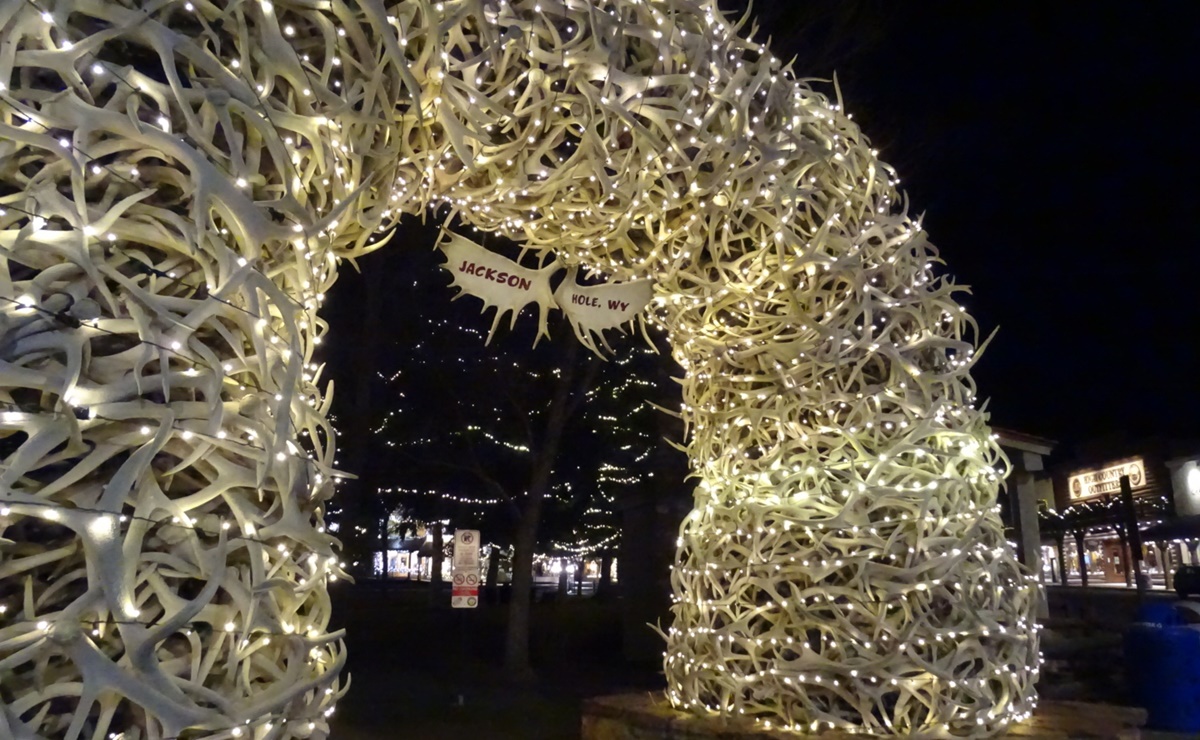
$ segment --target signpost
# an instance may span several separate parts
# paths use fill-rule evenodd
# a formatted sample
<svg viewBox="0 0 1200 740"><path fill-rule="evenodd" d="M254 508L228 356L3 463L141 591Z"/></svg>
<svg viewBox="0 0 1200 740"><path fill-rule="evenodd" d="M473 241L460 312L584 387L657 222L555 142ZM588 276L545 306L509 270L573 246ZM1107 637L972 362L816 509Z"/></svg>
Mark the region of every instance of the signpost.
<svg viewBox="0 0 1200 740"><path fill-rule="evenodd" d="M455 533L452 561L452 608L475 608L478 604L480 575L479 530L465 530L459 529Z"/></svg>

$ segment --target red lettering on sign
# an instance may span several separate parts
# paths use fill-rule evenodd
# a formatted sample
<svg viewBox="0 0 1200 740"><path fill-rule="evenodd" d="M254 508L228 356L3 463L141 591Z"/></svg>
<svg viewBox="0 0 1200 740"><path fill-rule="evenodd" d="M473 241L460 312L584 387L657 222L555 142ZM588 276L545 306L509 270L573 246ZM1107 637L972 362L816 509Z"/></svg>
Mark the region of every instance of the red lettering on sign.
<svg viewBox="0 0 1200 740"><path fill-rule="evenodd" d="M533 282L527 278L490 268L485 265L465 261L457 268L459 272L469 275L477 276L496 283L525 291L530 291Z"/></svg>
<svg viewBox="0 0 1200 740"><path fill-rule="evenodd" d="M603 307L599 298L593 296L589 296L573 293L570 297L571 302L576 305L581 305L589 307ZM615 311L619 310L623 311L627 310L629 306L628 302L612 299L607 300L607 309Z"/></svg>

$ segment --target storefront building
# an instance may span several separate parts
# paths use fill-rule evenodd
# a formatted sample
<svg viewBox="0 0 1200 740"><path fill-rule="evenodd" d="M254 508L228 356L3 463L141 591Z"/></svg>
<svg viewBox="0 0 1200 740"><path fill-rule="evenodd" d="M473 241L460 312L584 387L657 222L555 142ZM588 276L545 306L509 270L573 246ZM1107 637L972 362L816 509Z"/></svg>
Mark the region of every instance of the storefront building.
<svg viewBox="0 0 1200 740"><path fill-rule="evenodd" d="M1054 505L1044 507L1038 516L1041 535L1041 577L1048 584L1119 587L1134 587L1139 571L1147 588L1171 589L1173 573L1182 564L1197 563L1196 545L1200 540L1200 455L1173 456L1172 443L1147 443L1130 454L1094 457L1090 461L1052 468L1049 475L1054 491ZM1122 481L1127 477L1131 496L1127 502L1122 495Z"/></svg>

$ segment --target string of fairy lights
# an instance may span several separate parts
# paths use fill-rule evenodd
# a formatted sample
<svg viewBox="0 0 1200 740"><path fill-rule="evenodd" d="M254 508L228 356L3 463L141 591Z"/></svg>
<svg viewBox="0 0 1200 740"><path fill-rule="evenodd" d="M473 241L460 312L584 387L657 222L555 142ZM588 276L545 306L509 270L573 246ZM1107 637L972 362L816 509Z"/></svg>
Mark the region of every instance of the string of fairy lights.
<svg viewBox="0 0 1200 740"><path fill-rule="evenodd" d="M77 332L87 341L106 336L128 347L144 347L162 355L160 374L163 389L195 377L198 384L217 377L217 388L236 389L246 404L250 393L267 401L263 419L276 418L262 426L251 423L253 415L236 414L237 424L251 427L215 426L212 419L173 418L173 398L154 399L151 394L138 394L162 408L161 413L133 407L125 397L111 395L101 386L71 382L58 394L67 412L9 402L0 414L0 424L10 429L49 422L73 424L86 439L102 433L106 442L158 449L167 438L198 446L200 456L215 449L239 451L247 461L260 461L270 476L273 464L285 468L296 461L312 500L325 482L336 483L341 475L329 467L333 430L317 423L312 431L326 433L319 447L308 426L297 429L298 415L290 403L300 398L307 418L321 412L322 398L315 388L269 391L266 384L278 385L278 378L251 365L294 368L299 380L312 384L321 368L307 361L301 370L297 353L302 344L320 345L322 324L314 319L337 261L331 248L339 201L313 204L313 220L287 215L291 236L288 240L298 259L287 274L271 274L271 257L236 256L231 265L241 275L229 275L223 262L217 262L220 279L208 270L198 283L189 282L201 261L195 257L154 262L170 252L158 244L148 248L131 248L141 235L119 216L75 217L55 207L53 214L8 201L0 211L0 226L15 231L24 220L24 233L52 245L60 235L79 234L93 257L101 255L111 263L115 256L146 279L138 284L125 280L124 273L111 273L117 291L102 287L101 296L119 296L107 302L113 314L104 318L101 305L81 305L78 294L67 290L7 296L1 299L11 307L9 316L38 315L48 322L36 331ZM216 515L210 506L159 506L173 511L166 519L136 506L133 511L79 504L79 497L72 501L38 500L14 490L4 491L0 516L11 534L17 517L32 517L73 529L78 537L97 543L123 541L146 544L145 533L172 530L221 541L239 541L260 549L267 569L253 580L280 583L290 579L291 560L309 563L311 572L294 584L297 595L324 590L328 581L336 580L341 566L331 552L309 552L295 540L294 523L281 527L266 521L262 529L242 517L241 507L234 507L229 519ZM23 103L21 90L2 84L0 96L8 120L57 138L57 152L88 178L88 188L104 187L105 181L147 189L161 183L162 167L118 162L104 145L84 144L87 134L63 131L46 111ZM188 339L201 329L163 310L158 314L169 325L162 337L140 325L132 332L128 325L141 323L148 297L169 295L185 298L191 305L218 304L244 315L262 341L257 357L218 360L205 346ZM78 54L91 96L113 83L129 91L140 107L146 99L171 100L172 90L141 73L100 58L100 47L78 39L66 19L30 0L26 2L45 26L55 31L54 48ZM328 730L325 721L333 712L334 689L341 663L334 650L314 647L309 661L333 661L317 671L319 683L328 684L321 699L309 701L296 694L296 702L321 711L258 712L256 718L222 729L222 722L205 719L209 737L281 737L282 727L291 722L304 737ZM299 630L324 644L339 642L324 633L324 617L315 611L309 624L285 622L275 631L256 623L245 627L254 637L240 641L244 654L231 653L221 660L241 662L254 653L253 665L265 665L278 659L278 648L264 656L272 637L283 637ZM180 125L178 110L164 102L139 134L154 141L169 156L191 149L204 150L205 143L195 139L191 125ZM123 618L89 622L92 638L124 641L131 650L135 633L110 632L110 627L174 625L177 633L189 638L207 622L172 619L166 608L155 623ZM271 296L305 314L297 321L269 304L265 311L260 297L251 295L242 306L228 298L247 284L246 275L260 288L278 283L288 288ZM51 612L37 620L7 621L1 631L27 627L66 639L72 632L69 621ZM263 186L262 176L236 173L230 160L209 159L234 189L249 193ZM318 128L337 150L340 124L323 118ZM254 106L272 129L279 130L277 117L261 97L255 97ZM137 9L125 28L157 24L150 9ZM300 186L299 159L283 158L293 177L284 184ZM3 257L12 264L28 264L13 245L4 247ZM127 616L148 612L139 600L137 609L130 601L118 609ZM221 649L220 642L192 648L216 657ZM217 224L214 236L235 240L229 226ZM224 634L242 630L232 620L213 632ZM354 153L341 146L345 166L354 161ZM314 532L324 533L318 506ZM189 337L173 336L169 328L173 323ZM124 316L115 314L117 301L128 308ZM289 148L298 143L289 135L281 139ZM172 3L194 12L195 3ZM208 309L200 308L190 315L203 317ZM307 443L285 437L310 436ZM241 66L236 58L226 65L235 69ZM107 9L119 14L123 9L115 4ZM46 205L36 193L29 200ZM226 327L241 332L241 326L230 323ZM157 708L142 707L152 717ZM172 13L170 5L157 12ZM18 325L31 326L20 317ZM305 680L303 672L292 679Z"/></svg>
<svg viewBox="0 0 1200 740"><path fill-rule="evenodd" d="M183 351L185 337L159 334L182 313L207 318L206 333L187 344L208 364L191 366L202 379L225 374L204 355L218 345L281 346L257 374L282 405L303 382L300 356L323 338L317 314L340 257L367 253L403 213L427 213L478 231L515 236L530 256L619 281L654 277L658 299L647 319L666 332L683 374L680 413L696 487L696 507L683 524L672 581L675 599L664 664L669 701L678 708L752 717L760 726L939 735L995 734L1032 711L1037 670L1036 588L1015 564L992 506L1006 466L990 436L970 378L978 332L948 279L931 274L937 255L898 189L899 181L836 100L815 92L763 45L741 36L712 1L618 2L588 9L552 0L502 0L481 17L470 3L446 1L357 14L283 0L95 4L68 14L29 0L9 28L17 71L0 91L2 114L25 161L0 173L18 197L48 207L48 216L0 215L21 234L2 253L21 272L117 304L109 283L130 284L96 236L111 232L128 261L132 241L157 272L120 300L141 352ZM205 437L166 470L148 470L133 510L199 494L205 481L244 511L273 512L290 538L309 542L319 495L286 464L297 414L322 427L316 396L284 413L239 382L245 418L264 420L263 452L240 446L258 465L237 468ZM318 695L311 681L336 682L337 667L285 672L281 638L263 645L221 690L233 704L265 691L329 711L337 693ZM622 441L563 551L610 541L614 497L637 478L649 441ZM234 580L248 593L268 583L269 598L242 596L239 606L320 603L326 583L313 581L307 602L295 595L296 557L247 542L262 551ZM232 321L195 286L179 287L187 263L204 267L206 292L239 291L248 311L264 304L288 330L273 341L243 315ZM69 369L26 348L38 377L142 375L137 353L93 353ZM85 435L142 462L146 439L106 415L76 425ZM60 695L24 734L53 734L92 709ZM61 570L96 568L117 584L123 557L86 552L50 556ZM44 660L5 687L22 701L47 704ZM147 50L156 75L111 63L99 50L117 42ZM98 467L49 484L56 503L104 485ZM136 706L147 725L186 715L190 708L165 697ZM116 535L112 510L68 512L59 517L89 517L78 538ZM306 731L254 725L254 740L329 732L320 712ZM173 399L175 372L163 371L162 405L194 403L216 413L220 397ZM518 456L528 444L479 426L468 433ZM95 390L67 385L60 397L91 417ZM44 334L95 340L70 312ZM48 76L62 81L54 103L22 84ZM130 563L172 555L164 542L151 542ZM472 39L481 25L500 31L482 52ZM595 423L616 429L632 416L608 411ZM989 635L963 626L978 614L990 614ZM877 609L881 594L903 595L903 609ZM58 462L31 441L15 454ZM203 673L237 655L208 652ZM103 208L120 229L80 216ZM60 316L58 304L31 294L32 304ZM44 248L42 261L21 262L28 245ZM143 638L114 629L129 651ZM559 499L585 493L564 485L553 490ZM959 554L930 542L954 540Z"/></svg>
<svg viewBox="0 0 1200 740"><path fill-rule="evenodd" d="M529 239L616 277L635 277L650 263L663 279L656 322L670 331L687 376L682 411L689 424L696 472L701 477L698 516L686 526L678 575L705 573L689 564L725 563L722 574L737 572L745 542L731 540L730 531L760 532L751 522L773 506L816 507L832 522L877 503L878 515L844 536L850 542L893 520L894 543L880 543L889 563L911 549L917 558L878 580L883 587L929 593L920 541L935 534L984 544L981 561L947 563L962 570L963 588L982 593L997 579L979 608L996 609L993 598L1012 597L999 611L1018 614L1009 630L1015 634L1032 600L995 525L994 490L1005 469L981 423L968 374L977 353L959 334L969 319L947 283L934 281L920 223L898 213L897 177L880 162L841 109L781 74L776 60L740 55L762 48L735 38L712 9L699 21L668 4L650 27L652 38L698 37L688 54L647 56L649 65L699 64L729 118L748 122L690 143L715 146L678 165L694 172L699 161L711 165L716 185L699 179L687 192L622 192L618 207L601 211L610 199L587 194L573 214L571 198L519 213L493 205L496 176L453 202L475 224L505 220L496 230L522 229ZM1019 640L982 647L1000 681L956 681L952 691L903 685L915 701L895 700L888 690L864 691L852 699L774 679L758 693L773 704L747 703L721 660L684 660L695 655L763 656L752 632L729 629L702 641L668 640L669 693L675 705L730 714L753 710L760 722L799 728L792 712L826 718L812 723L860 730L859 721L882 731L989 732L1025 715L1029 708L1031 648ZM677 578L678 622L742 624L727 611L753 596L748 590L782 588L767 578L710 581ZM670 170L656 130L643 121L622 121L612 128L636 142L619 163L604 154L621 143L587 139L590 130L607 133L602 123L575 130L570 163L578 167L584 152L610 165ZM806 528L760 527L774 549L818 551L822 542ZM762 627L780 635L809 623L809 615L793 607ZM646 232L652 247L635 254L610 246L630 226ZM600 117L622 94L606 85L582 105ZM854 611L865 580L821 587L845 589L840 611ZM723 272L709 291L713 276L690 269L700 250ZM848 579L867 567L865 551L845 550ZM928 629L929 607L918 598L913 604L912 629ZM784 299L799 293L811 302L811 318L790 324L801 313ZM715 27L713 50L736 49L716 60L705 53L706 27ZM909 656L872 653L881 665L909 666ZM808 151L826 146L822 156L796 155L798 133ZM807 190L790 203L777 200L795 184ZM689 104L696 89L683 87L688 116L703 108ZM750 368L754 388L730 383ZM572 228L584 211L592 234ZM689 136L682 116L670 139ZM812 520L804 508L787 514L797 521ZM767 145L748 152L743 143L756 138ZM720 609L701 593L723 593ZM829 281L842 281L855 289L825 289ZM624 92L639 112L646 101ZM845 640L853 649L870 650L862 641ZM802 583L810 575L794 571L791 579ZM893 710L883 726L870 724ZM555 232L573 234L567 245ZM775 161L763 152L787 153ZM660 101L676 93L655 91ZM971 645L976 635L955 637Z"/></svg>
<svg viewBox="0 0 1200 740"><path fill-rule="evenodd" d="M591 477L595 482L596 493L569 531L551 541L550 550L581 558L586 558L614 549L621 536L621 504L632 495L643 491L656 475L650 457L662 442L655 438L658 411L652 405L652 399L661 398L663 391L652 379L651 371L659 361L652 347L635 348L607 361L613 365L611 390L589 398L585 416L595 429L605 432L596 444L606 452Z"/></svg>
<svg viewBox="0 0 1200 740"><path fill-rule="evenodd" d="M96 541L123 538L120 525L141 523L160 529L172 528L207 537L243 541L271 547L286 557L290 553L287 545L257 536L254 525L248 522L239 527L219 518L219 529L207 529L200 522L215 519L206 513L193 518L181 513L168 519L124 513L73 504L64 506L5 490L0 508L0 519L10 519L15 515L37 516L51 523L70 524L84 517L87 536ZM2 403L7 410L0 412L0 425L21 427L33 419L72 419L82 424L101 422L111 426L127 426L135 436L152 437L158 434L157 429L168 429L184 440L199 439L223 447L241 447L253 453L268 452L267 448L253 442L257 435L253 430L246 431L246 440L233 439L224 429L209 434L184 426L184 422L165 424L158 420L152 426L137 419L108 417L96 411L105 403L85 406L74 404L70 414L43 409L29 410L12 403ZM115 336L124 336L107 330L96 320L78 320L62 310L54 311L39 305L29 296L14 298L0 296L19 313L36 313L72 329L86 328ZM260 728L270 731L273 722L283 725L290 721L308 721L310 731L315 727L314 716L273 713L228 729L228 737L240 737L247 731ZM253 648L248 637L239 643L245 659L259 647L267 647L272 636L286 636L305 631L311 639L321 636L317 631L284 623L283 631L275 632L257 626L251 627L255 642ZM320 567L296 585L301 588L311 588L311 583L337 580L338 559L313 552L306 557L308 564ZM156 622L99 618L79 620L81 625L89 627L92 637L103 638L107 628L114 626L156 627ZM6 622L4 628L25 626L49 638L62 623L61 619L28 619ZM277 452L274 459L280 463L290 458L302 461L311 485L320 486L325 475L312 471L312 452ZM175 354L212 371L216 367L182 353L179 343L166 344L144 339L137 343ZM208 622L192 621L175 625L186 638L194 629L210 627ZM320 647L311 649L310 662L324 659L325 653ZM136 616L141 612L136 604L129 604L124 611L128 616ZM222 629L226 634L238 631L234 622L227 622ZM258 391L264 391L252 378L246 381ZM333 711L332 706L319 714L328 718ZM8 605L0 605L0 614L7 613ZM226 364L222 369L230 373L234 369ZM246 391L246 385L241 383L239 390ZM331 476L336 483L338 473ZM316 531L324 532L323 524Z"/></svg>
<svg viewBox="0 0 1200 740"><path fill-rule="evenodd" d="M544 557L587 558L615 550L619 537L618 498L654 477L644 466L655 446L653 410L643 400L658 390L656 384L631 371L635 359L644 366L654 355L649 348L633 348L609 360L596 385L584 388L579 422L592 430L588 447L600 451L596 463L559 463L549 492L558 505L577 512L543 542ZM417 318L429 327L412 341L413 351L403 351L404 364L394 371L379 371L377 376L400 403L382 414L372 430L384 448L404 450L418 462L432 455L461 455L454 440L471 438L469 443L487 446L473 454L483 462L495 454L527 458L536 453L527 440L527 431L513 425L475 422L499 417L504 399L486 392L475 403L473 395L445 401L460 406L466 421L428 435L412 423L416 400L438 395L416 369L429 366L441 384L447 384L447 365L463 368L451 383L463 387L485 388L496 381L496 373L512 371L532 388L561 374L559 367L542 370L511 361L505 353L476 355L482 348L483 333L468 323L444 319L437 313ZM440 502L454 507L449 526L477 526L494 508L507 506L521 495L517 491L504 496L474 492L486 490L467 483L432 486L379 485L376 493L405 502L389 517L412 517L402 528L419 531L423 514ZM437 343L425 338L436 335ZM412 475L408 464L403 473Z"/></svg>
<svg viewBox="0 0 1200 740"><path fill-rule="evenodd" d="M0 301L16 307L15 313L36 312L70 329L86 328L107 335L127 339L129 334L106 329L99 318L76 318L70 314L70 307L60 310L52 310L38 304L34 296L24 295L16 298L0 295ZM177 357L191 365L182 374L186 376L198 375L197 367L216 373L231 375L238 371L232 362L212 363L183 351L183 344L177 340L161 341L139 338L133 343L151 347ZM153 435L153 427L129 419L105 417L95 410L108 404L102 402L85 404L78 398L87 391L78 387L67 389L61 395L65 403L73 409L73 417L83 421L100 420L115 424L135 424L143 436ZM167 425L179 431L184 440L194 436L225 444L238 445L257 451L272 452L265 447L252 442L259 434L253 429L245 431L246 441L231 438L226 430L219 430L210 436L188 427ZM63 416L58 412L40 408L30 411L12 403L0 402L0 407L8 407L8 414L23 414L20 418L9 416L6 421L21 421L35 415L52 418ZM307 463L313 460L312 452L302 454L289 444L289 450L273 452L278 463L291 458L303 459ZM269 393L252 376L239 379L238 391L246 391L248 386L261 393ZM316 408L319 396L313 388L304 398L304 404ZM315 362L306 365L305 380L312 378L309 374L320 368ZM270 393L271 397L282 405L285 397L280 393ZM266 319L259 318L256 325L265 331L268 325ZM227 306L231 303L207 295L205 300L215 300ZM285 347L280 353L285 360L289 358L290 350ZM292 432L307 435L307 430L297 430L293 423ZM281 334L273 334L271 338L276 341ZM239 308L250 315L255 315Z"/></svg>

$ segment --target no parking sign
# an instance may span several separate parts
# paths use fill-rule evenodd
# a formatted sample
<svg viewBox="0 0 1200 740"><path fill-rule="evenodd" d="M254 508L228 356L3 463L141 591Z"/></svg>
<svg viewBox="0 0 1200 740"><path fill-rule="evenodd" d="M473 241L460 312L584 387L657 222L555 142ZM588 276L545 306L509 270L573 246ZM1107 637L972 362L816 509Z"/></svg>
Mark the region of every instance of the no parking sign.
<svg viewBox="0 0 1200 740"><path fill-rule="evenodd" d="M474 608L478 606L480 560L479 555L479 530L457 530L455 534L452 562L452 608Z"/></svg>

